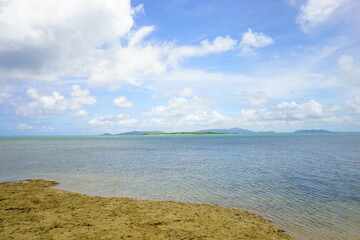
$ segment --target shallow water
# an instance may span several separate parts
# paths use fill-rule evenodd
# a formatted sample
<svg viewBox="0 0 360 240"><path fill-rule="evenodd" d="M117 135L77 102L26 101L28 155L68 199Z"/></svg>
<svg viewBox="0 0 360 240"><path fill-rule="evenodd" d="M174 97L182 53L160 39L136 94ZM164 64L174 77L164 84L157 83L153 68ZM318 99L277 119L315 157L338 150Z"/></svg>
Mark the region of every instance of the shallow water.
<svg viewBox="0 0 360 240"><path fill-rule="evenodd" d="M283 135L261 136L218 135L204 136L121 136L63 137L0 137L0 181L30 178L43 178L62 182L60 188L93 195L130 197L155 200L171 200L187 202L216 204L228 207L247 209L257 213L300 239L347 239L351 240L360 239L360 134L331 134L329 135Z"/></svg>

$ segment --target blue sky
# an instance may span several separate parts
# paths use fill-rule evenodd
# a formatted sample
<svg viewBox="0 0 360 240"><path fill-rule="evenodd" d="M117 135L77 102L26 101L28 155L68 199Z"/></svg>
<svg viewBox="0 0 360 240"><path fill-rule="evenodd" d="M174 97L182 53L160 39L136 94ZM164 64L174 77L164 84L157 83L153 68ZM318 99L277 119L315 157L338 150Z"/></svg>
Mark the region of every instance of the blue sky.
<svg viewBox="0 0 360 240"><path fill-rule="evenodd" d="M6 0L0 3L0 135L65 135L115 133L136 130L187 131L204 129L238 127L255 130L293 131L299 129L327 129L337 131L360 131L360 24L357 14L360 10L360 3L356 0L287 0L273 1L197 0L160 1L140 0L77 0L50 1L44 0Z"/></svg>

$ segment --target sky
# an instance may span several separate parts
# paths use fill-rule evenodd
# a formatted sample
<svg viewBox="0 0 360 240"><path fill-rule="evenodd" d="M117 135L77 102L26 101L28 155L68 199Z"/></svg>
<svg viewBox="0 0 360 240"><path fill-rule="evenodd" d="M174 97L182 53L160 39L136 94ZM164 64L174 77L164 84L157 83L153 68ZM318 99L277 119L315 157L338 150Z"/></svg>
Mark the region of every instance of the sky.
<svg viewBox="0 0 360 240"><path fill-rule="evenodd" d="M193 131L205 129L238 127L258 131L271 130L285 132L301 129L326 129L334 131L360 131L360 18L360 0L190 0L75 0L0 0L0 135L87 135L124 132L133 130L184 131Z"/></svg>

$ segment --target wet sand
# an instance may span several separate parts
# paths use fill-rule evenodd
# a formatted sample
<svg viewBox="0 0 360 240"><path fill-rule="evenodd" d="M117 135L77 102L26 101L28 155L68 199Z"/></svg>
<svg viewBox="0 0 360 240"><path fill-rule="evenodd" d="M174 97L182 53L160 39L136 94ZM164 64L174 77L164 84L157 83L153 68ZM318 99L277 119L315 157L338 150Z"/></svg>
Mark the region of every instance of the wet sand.
<svg viewBox="0 0 360 240"><path fill-rule="evenodd" d="M138 200L126 198L109 198L89 196L57 189L51 187L57 185L57 182L40 180L26 180L0 183L0 239L144 239L155 240L159 239L184 240L211 239L215 240L228 239L294 240L295 239L262 218L246 211L231 209L205 204L194 204L175 202Z"/></svg>

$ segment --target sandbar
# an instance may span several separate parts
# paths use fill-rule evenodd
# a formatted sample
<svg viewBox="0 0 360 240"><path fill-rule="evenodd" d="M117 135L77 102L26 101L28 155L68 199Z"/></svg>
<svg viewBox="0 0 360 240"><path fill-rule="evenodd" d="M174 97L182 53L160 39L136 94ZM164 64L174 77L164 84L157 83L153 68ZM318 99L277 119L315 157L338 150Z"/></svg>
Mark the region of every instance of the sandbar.
<svg viewBox="0 0 360 240"><path fill-rule="evenodd" d="M194 204L177 202L140 200L127 198L89 196L53 188L58 182L35 179L0 183L0 239L132 239L151 239L191 240L250 239L293 240L295 239L282 230L270 224L270 222L248 211L232 209L206 204Z"/></svg>

